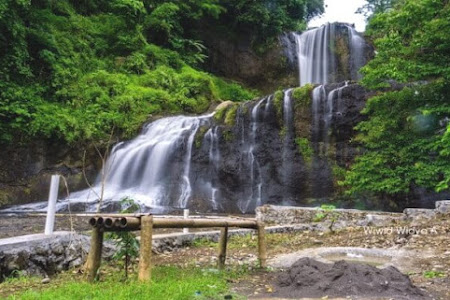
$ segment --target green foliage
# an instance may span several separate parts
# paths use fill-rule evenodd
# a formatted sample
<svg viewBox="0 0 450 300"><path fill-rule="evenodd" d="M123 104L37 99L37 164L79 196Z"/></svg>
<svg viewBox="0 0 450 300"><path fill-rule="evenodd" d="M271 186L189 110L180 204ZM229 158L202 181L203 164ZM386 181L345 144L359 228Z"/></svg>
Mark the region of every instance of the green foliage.
<svg viewBox="0 0 450 300"><path fill-rule="evenodd" d="M283 122L283 108L284 92L282 91L276 91L273 96L273 102L275 107L277 118L280 124L284 123Z"/></svg>
<svg viewBox="0 0 450 300"><path fill-rule="evenodd" d="M424 271L423 276L423 277L428 279L441 278L446 277L445 273L440 271Z"/></svg>
<svg viewBox="0 0 450 300"><path fill-rule="evenodd" d="M213 80L214 91L217 98L223 100L228 100L238 102L238 101L251 100L259 95L257 91L245 89L240 85L234 82L226 81L220 78L215 77L211 80Z"/></svg>
<svg viewBox="0 0 450 300"><path fill-rule="evenodd" d="M309 140L306 138L297 138L296 137L295 142L297 145L298 152L302 155L303 158L306 163L311 163L314 153L314 151L311 145Z"/></svg>
<svg viewBox="0 0 450 300"><path fill-rule="evenodd" d="M311 101L311 93L314 87L311 83L301 87L295 88L292 91L292 98L295 102L295 107L310 107Z"/></svg>
<svg viewBox="0 0 450 300"><path fill-rule="evenodd" d="M398 3L395 8L384 13L377 14L371 19L367 33L374 40L377 51L375 58L362 70L364 74L363 83L370 88L388 87L393 81L408 83L402 90L381 92L369 100L364 112L369 119L356 126L360 133L356 140L362 143L366 150L364 154L357 159L341 185L346 186L352 195L375 195L388 200L404 199L410 196L416 186L438 191L448 190L450 186L450 124L448 120L450 113L450 103L448 97L450 93L450 37L444 28L450 28L450 4L446 1L424 0L405 0Z"/></svg>
<svg viewBox="0 0 450 300"><path fill-rule="evenodd" d="M450 27L450 6L446 1L424 0L405 0L393 10L375 15L369 24L366 34L373 39L377 50L377 56L362 69L364 75L363 82L367 87L376 88L389 86L388 80L394 80L400 82L407 82L432 79L441 77L450 80L450 38L445 29Z"/></svg>
<svg viewBox="0 0 450 300"><path fill-rule="evenodd" d="M258 45L270 43L282 33L288 31L305 29L307 20L323 12L323 0L279 0L275 1L267 0L260 1L238 0L220 0L220 4L227 10L220 19L221 25L226 26L228 34L237 34L248 37L251 43Z"/></svg>
<svg viewBox="0 0 450 300"><path fill-rule="evenodd" d="M204 113L212 101L223 100L239 101L252 99L256 93L245 89L236 83L230 83L190 67L205 60L205 48L201 42L184 31L186 24L206 18L217 18L224 10L217 0L201 1L151 1L129 0L101 1L35 1L5 0L0 5L0 87L0 142L26 141L31 138L48 138L61 140L70 143L84 142L107 137L113 128L123 137L133 136L153 114L176 113Z"/></svg>
<svg viewBox="0 0 450 300"><path fill-rule="evenodd" d="M40 299L44 300L57 299L145 299L151 298L152 299L223 299L224 295L229 294L228 279L233 278L242 277L242 272L233 270L229 271L211 271L194 267L184 268L179 268L172 266L156 266L152 272L152 280L151 284L138 282L134 277L125 282L112 271L105 275L105 279L94 284L88 283L77 278L72 278L68 276L59 283L44 289L36 289L36 283L27 291L21 294L11 296L6 299Z"/></svg>
<svg viewBox="0 0 450 300"><path fill-rule="evenodd" d="M216 111L214 115L214 118L217 122L222 123L224 121L224 117L228 108L226 105L225 107L223 107L217 110Z"/></svg>
<svg viewBox="0 0 450 300"><path fill-rule="evenodd" d="M356 13L363 14L366 18L370 20L370 18L374 15L385 12L392 8L398 2L400 1L397 0L366 0L366 4L359 8L356 12Z"/></svg>
<svg viewBox="0 0 450 300"><path fill-rule="evenodd" d="M232 126L235 124L236 118L236 114L239 107L238 103L233 105L229 106L225 115L224 123L228 126Z"/></svg>
<svg viewBox="0 0 450 300"><path fill-rule="evenodd" d="M134 232L122 231L111 232L109 237L117 247L117 250L113 257L113 259L119 262L123 260L123 266L124 270L125 278L128 278L128 269L133 260L139 256L139 243ZM139 205L137 205L133 199L129 198L125 198L121 200L121 206L125 208L120 213L134 213L140 209Z"/></svg>
<svg viewBox="0 0 450 300"><path fill-rule="evenodd" d="M328 227L331 232L334 232L333 226L338 219L339 215L340 214L335 211L336 210L336 206L329 204L322 204L319 209L319 210L315 215L313 219L313 222L321 222L326 219L327 219L331 222L330 223Z"/></svg>
<svg viewBox="0 0 450 300"><path fill-rule="evenodd" d="M369 120L361 123L356 128L362 133L357 137L367 149L366 153L358 158L342 184L349 186L349 191L354 193L367 191L384 195L403 196L408 194L413 185L439 190L448 189L450 181L450 151L449 126L446 118L450 115L450 106L448 101L449 85L440 80L431 84L410 88L406 88L401 91L382 94L369 100L364 112L370 116Z"/></svg>

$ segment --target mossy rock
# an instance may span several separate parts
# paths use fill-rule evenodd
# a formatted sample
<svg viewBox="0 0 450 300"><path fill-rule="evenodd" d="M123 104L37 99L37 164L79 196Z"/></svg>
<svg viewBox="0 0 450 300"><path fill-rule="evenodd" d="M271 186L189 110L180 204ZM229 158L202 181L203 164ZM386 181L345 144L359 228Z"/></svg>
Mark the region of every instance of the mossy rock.
<svg viewBox="0 0 450 300"><path fill-rule="evenodd" d="M224 122L226 126L230 126L231 127L235 125L236 120L236 116L239 105L236 103L235 102L232 106L228 106L228 108L225 114L225 117Z"/></svg>
<svg viewBox="0 0 450 300"><path fill-rule="evenodd" d="M219 123L223 123L225 115L229 107L234 105L237 104L231 101L226 101L221 103L216 107L215 111L214 120Z"/></svg>
<svg viewBox="0 0 450 300"><path fill-rule="evenodd" d="M312 162L313 154L314 156L314 151L310 141L306 138L300 138L300 137L295 139L295 144L296 142L298 152L301 154L304 160L307 164L310 164Z"/></svg>
<svg viewBox="0 0 450 300"><path fill-rule="evenodd" d="M201 126L196 133L194 140L194 144L197 149L201 147L203 139L205 135L209 128L208 126Z"/></svg>
<svg viewBox="0 0 450 300"><path fill-rule="evenodd" d="M312 100L312 96L311 94L314 87L312 84L307 84L307 85L293 89L292 94L292 98L295 104L295 108L302 107L310 107Z"/></svg>
<svg viewBox="0 0 450 300"><path fill-rule="evenodd" d="M284 92L279 90L274 93L273 102L275 107L277 118L280 124L284 123L283 122L283 108Z"/></svg>

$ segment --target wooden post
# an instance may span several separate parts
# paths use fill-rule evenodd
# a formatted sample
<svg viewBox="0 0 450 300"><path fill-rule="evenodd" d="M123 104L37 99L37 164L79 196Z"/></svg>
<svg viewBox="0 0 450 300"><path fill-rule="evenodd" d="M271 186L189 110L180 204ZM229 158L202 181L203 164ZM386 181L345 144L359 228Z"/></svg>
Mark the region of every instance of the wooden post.
<svg viewBox="0 0 450 300"><path fill-rule="evenodd" d="M141 219L141 228L140 251L140 257L138 269L138 281L149 281L151 278L151 269L152 247L153 220L153 216L142 216Z"/></svg>
<svg viewBox="0 0 450 300"><path fill-rule="evenodd" d="M92 228L90 249L85 266L85 276L88 282L92 282L95 280L97 273L101 263L101 259L103 240L103 228L99 227Z"/></svg>
<svg viewBox="0 0 450 300"><path fill-rule="evenodd" d="M219 240L219 248L218 263L218 267L219 269L223 269L225 265L226 255L227 242L228 232L228 227L222 227L221 230Z"/></svg>
<svg viewBox="0 0 450 300"><path fill-rule="evenodd" d="M264 223L260 221L257 221L258 242L258 247L259 257L260 267L262 268L266 268L267 266L267 250L265 236L265 230Z"/></svg>

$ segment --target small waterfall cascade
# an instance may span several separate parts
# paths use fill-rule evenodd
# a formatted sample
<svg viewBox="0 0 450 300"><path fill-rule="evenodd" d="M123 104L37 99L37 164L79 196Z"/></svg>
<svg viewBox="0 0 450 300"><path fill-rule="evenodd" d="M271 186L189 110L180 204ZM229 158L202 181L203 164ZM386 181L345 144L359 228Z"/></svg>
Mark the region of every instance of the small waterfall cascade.
<svg viewBox="0 0 450 300"><path fill-rule="evenodd" d="M243 156L245 163L243 170L248 169L249 175L249 194L246 199L239 200L237 204L240 211L243 213L247 212L257 206L261 205L262 201L262 182L260 166L258 159L255 156L256 147L258 146L257 139L257 134L258 128L261 122L261 112L265 112L265 110L260 110L263 104L268 107L269 98L267 97L260 100L253 108L251 112L250 130L248 143L245 140L245 130L243 126L242 130L242 144L246 148L243 152Z"/></svg>
<svg viewBox="0 0 450 300"><path fill-rule="evenodd" d="M297 47L297 56L300 82L300 86L310 83L315 84L327 84L345 80L357 80L361 78L359 70L366 62L365 54L367 47L366 42L354 28L346 24L336 23L329 23L320 27L306 31L300 34L294 32L295 40ZM287 37L283 37L282 42L292 48L288 41ZM287 53L287 57L290 62L294 60L292 53ZM348 58L343 54L348 52Z"/></svg>
<svg viewBox="0 0 450 300"><path fill-rule="evenodd" d="M351 44L350 51L351 51L350 56L351 56L350 65L351 79L358 80L362 78L362 76L359 69L366 64L365 52L366 44L365 40L356 32L355 28L351 27L352 26L347 26L349 34L349 40Z"/></svg>
<svg viewBox="0 0 450 300"><path fill-rule="evenodd" d="M209 144L209 160L210 168L211 202L213 210L218 210L220 206L218 200L219 184L219 180L218 176L220 160L219 136L218 131L220 126L214 126L207 131L205 135L204 139L208 140Z"/></svg>
<svg viewBox="0 0 450 300"><path fill-rule="evenodd" d="M98 178L95 186L91 189L71 194L69 199L81 201L97 201L100 197L101 191L104 186L103 199L112 200L119 200L125 197L130 197L149 207L176 207L185 208L192 194L192 186L190 177L191 167L191 160L195 135L201 125L210 124L212 115L198 117L187 117L183 116L163 118L146 125L140 135L131 141L117 144L113 149L103 171L105 178ZM212 142L211 158L214 162L217 157L217 147ZM212 141L217 130L210 133Z"/></svg>
<svg viewBox="0 0 450 300"><path fill-rule="evenodd" d="M294 122L293 106L292 95L292 89L288 89L283 92L283 122L282 137L283 141L282 162L282 174L283 184L287 186L291 185L292 177L291 178L293 164L292 164L295 154L295 146L294 139L295 135Z"/></svg>
<svg viewBox="0 0 450 300"><path fill-rule="evenodd" d="M300 86L310 83L320 83L325 84L330 82L330 75L335 66L334 55L331 53L330 42L335 34L335 24L327 24L319 28L307 31L300 35L297 34L296 39L298 47L298 60L299 68Z"/></svg>
<svg viewBox="0 0 450 300"><path fill-rule="evenodd" d="M312 113L313 117L312 132L312 140L317 146L316 152L320 155L324 155L328 149L330 140L329 141L331 127L333 122L333 115L339 112L340 107L339 106L342 96L342 90L348 86L348 81L343 82L345 83L339 84L337 88L332 87L327 90L325 85L320 85L315 88L312 93ZM323 147L319 147L322 143Z"/></svg>

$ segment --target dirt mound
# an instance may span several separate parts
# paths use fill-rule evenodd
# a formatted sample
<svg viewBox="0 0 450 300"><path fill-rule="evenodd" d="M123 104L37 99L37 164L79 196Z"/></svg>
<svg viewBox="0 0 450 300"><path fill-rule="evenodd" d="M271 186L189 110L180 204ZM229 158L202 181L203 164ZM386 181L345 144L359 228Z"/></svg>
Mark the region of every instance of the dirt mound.
<svg viewBox="0 0 450 300"><path fill-rule="evenodd" d="M413 285L408 277L394 267L388 267L384 269L380 269L366 264L343 261L339 261L333 264L327 264L308 258L302 258L295 263L290 269L279 274L277 279L275 296L291 298L314 297L322 297L326 296L333 297L355 296L360 297L385 297L399 299L429 299L423 292Z"/></svg>

